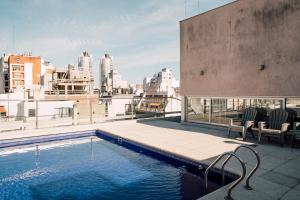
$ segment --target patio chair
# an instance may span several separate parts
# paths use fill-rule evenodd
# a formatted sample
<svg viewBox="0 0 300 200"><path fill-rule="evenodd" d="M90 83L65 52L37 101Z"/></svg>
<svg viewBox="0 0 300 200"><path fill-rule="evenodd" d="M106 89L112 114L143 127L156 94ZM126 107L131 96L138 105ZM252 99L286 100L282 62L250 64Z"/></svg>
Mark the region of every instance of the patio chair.
<svg viewBox="0 0 300 200"><path fill-rule="evenodd" d="M289 123L286 123L288 118L288 112L282 109L275 109L271 111L268 122L259 122L258 125L259 130L258 137L258 141L260 144L261 138L261 136L264 135L268 137L268 140L270 140L270 137L278 137L280 141L280 144L282 147L283 143L283 138L285 133L287 132L290 125Z"/></svg>
<svg viewBox="0 0 300 200"><path fill-rule="evenodd" d="M255 120L257 114L257 110L254 108L250 107L250 108L245 109L241 119L231 119L230 122L228 129L228 137L230 137L230 135L231 131L235 131L243 133L242 134L243 140L245 140L248 132L254 124L254 120ZM237 125L233 123L235 122L239 122L239 124ZM253 132L251 132L253 136Z"/></svg>
<svg viewBox="0 0 300 200"><path fill-rule="evenodd" d="M296 123L297 116L297 112L295 110L288 108L284 109L288 112L288 117L286 122L289 123L290 123L290 125L289 129L292 130L293 130L294 124L295 121Z"/></svg>
<svg viewBox="0 0 300 200"><path fill-rule="evenodd" d="M249 131L252 133L252 134L254 138L254 132L258 133L259 131L258 127L258 123L261 121L268 121L267 110L268 109L262 108L256 108L257 112L256 119L255 117L254 124Z"/></svg>
<svg viewBox="0 0 300 200"><path fill-rule="evenodd" d="M287 141L287 137L292 138L292 134L294 125L294 122L298 121L297 120L297 112L295 110L288 108L284 109L288 112L288 117L286 123L288 123L291 125L288 128L288 130L286 134L284 134L284 139L285 143Z"/></svg>
<svg viewBox="0 0 300 200"><path fill-rule="evenodd" d="M300 140L300 122L294 122L292 134L291 145L292 149L294 147L296 140Z"/></svg>
<svg viewBox="0 0 300 200"><path fill-rule="evenodd" d="M261 121L268 121L267 110L266 108L256 108L257 112L256 119L255 117L254 127L257 127L258 129L258 123Z"/></svg>

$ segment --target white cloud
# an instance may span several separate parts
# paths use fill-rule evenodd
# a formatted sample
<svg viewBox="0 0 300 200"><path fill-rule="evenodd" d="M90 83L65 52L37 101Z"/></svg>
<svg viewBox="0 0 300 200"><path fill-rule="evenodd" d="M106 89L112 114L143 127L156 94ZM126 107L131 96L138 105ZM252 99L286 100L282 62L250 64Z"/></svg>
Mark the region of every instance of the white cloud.
<svg viewBox="0 0 300 200"><path fill-rule="evenodd" d="M32 51L34 55L39 55L53 62L54 65L61 67L66 67L68 63L73 63L77 61L77 57L83 50L87 50L94 55L94 66L95 76L98 77L99 59L106 51L115 53L114 58L114 62L120 71L133 69L140 70L141 76L144 76L143 69L154 65L156 69L168 63L174 63L179 69L179 21L185 17L185 0L148 0L142 1L137 5L135 10L120 12L116 13L112 11L110 16L102 16L103 13L99 12L92 13L88 16L82 16L81 13L76 14L64 15L64 9L58 9L57 14L54 9L51 16L41 15L41 19L37 19L34 15L27 14L24 18L25 22L30 22L26 28L27 34L17 35L17 45L19 54L25 51ZM194 10L197 9L197 0L187 0L187 15L194 14ZM55 0L46 3L56 8L60 7L67 1ZM208 5L213 5L212 0L199 0L199 4L203 10ZM130 77L130 73L125 72L124 79L136 79L136 77ZM42 4L40 1L35 0L31 2L38 7ZM216 0L213 2L224 2L224 0ZM34 35L36 29L41 33ZM114 9L113 6L107 9ZM3 48L3 43L0 47Z"/></svg>
<svg viewBox="0 0 300 200"><path fill-rule="evenodd" d="M176 42L172 42L167 44L154 46L153 48L149 49L144 49L143 51L136 53L119 57L114 60L114 63L118 66L122 66L122 69L141 68L144 66L155 66L165 64L163 63L179 62L179 46Z"/></svg>

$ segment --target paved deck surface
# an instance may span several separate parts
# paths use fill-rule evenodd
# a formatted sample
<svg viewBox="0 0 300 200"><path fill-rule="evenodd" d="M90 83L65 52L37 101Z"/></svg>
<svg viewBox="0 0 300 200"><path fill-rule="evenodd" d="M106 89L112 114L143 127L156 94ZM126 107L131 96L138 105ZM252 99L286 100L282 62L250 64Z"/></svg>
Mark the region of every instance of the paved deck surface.
<svg viewBox="0 0 300 200"><path fill-rule="evenodd" d="M70 132L99 129L113 134L169 152L206 164L210 164L219 155L225 152L234 150L238 145L246 143L241 141L238 134L232 136L237 138L228 139L226 133L226 129L198 125L194 126L160 120L143 120L139 121L133 120L129 120L90 125L62 127L31 130L7 132L0 133L0 140L14 139L19 138ZM276 142L272 143L264 142L254 148L259 152L261 159L261 166L250 182L254 189L251 191L244 189L242 184L233 190L232 195L235 199L262 199L260 200L269 199L299 199L300 195L300 148L291 149L288 145L282 148ZM255 158L248 150L242 149L239 152L240 157L245 161L248 174L255 164ZM228 186L227 185L212 193L201 198L202 199L224 199ZM233 158L225 169L238 174L241 170L239 164ZM254 144L255 140L250 139L246 144Z"/></svg>

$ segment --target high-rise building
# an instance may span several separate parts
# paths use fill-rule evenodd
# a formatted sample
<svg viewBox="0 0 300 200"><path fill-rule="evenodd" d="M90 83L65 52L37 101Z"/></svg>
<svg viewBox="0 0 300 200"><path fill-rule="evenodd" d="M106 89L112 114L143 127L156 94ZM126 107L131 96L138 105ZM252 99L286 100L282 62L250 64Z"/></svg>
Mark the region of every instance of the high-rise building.
<svg viewBox="0 0 300 200"><path fill-rule="evenodd" d="M92 57L89 53L85 51L79 56L78 63L78 68L81 78L88 79L93 79L92 72Z"/></svg>
<svg viewBox="0 0 300 200"><path fill-rule="evenodd" d="M122 76L118 71L118 70L113 68L112 59L112 58L109 54L105 54L105 56L104 57L100 59L100 86L101 92L104 96L105 95L128 94L130 92L130 88L128 82L123 80L122 81Z"/></svg>
<svg viewBox="0 0 300 200"><path fill-rule="evenodd" d="M106 92L111 93L113 89L112 90L113 86L112 78L110 75L113 68L112 65L112 59L110 55L106 53L104 57L100 59L100 86L101 92Z"/></svg>

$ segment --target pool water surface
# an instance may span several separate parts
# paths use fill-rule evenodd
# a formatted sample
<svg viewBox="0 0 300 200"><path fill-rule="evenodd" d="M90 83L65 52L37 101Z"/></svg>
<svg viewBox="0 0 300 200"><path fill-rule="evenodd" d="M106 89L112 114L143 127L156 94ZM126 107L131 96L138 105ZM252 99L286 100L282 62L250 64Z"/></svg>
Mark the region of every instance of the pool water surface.
<svg viewBox="0 0 300 200"><path fill-rule="evenodd" d="M96 137L90 137L73 140L59 141L50 143L31 145L23 147L5 148L0 151L0 200L34 200L39 199L52 200L75 199L73 200L96 199L162 199L195 199L199 198L205 194L203 188L203 177L194 174L190 172L183 166L178 167L165 162L128 149ZM210 190L215 190L221 186L210 181Z"/></svg>

